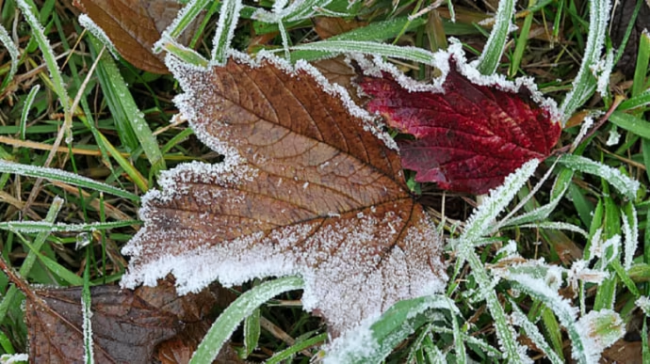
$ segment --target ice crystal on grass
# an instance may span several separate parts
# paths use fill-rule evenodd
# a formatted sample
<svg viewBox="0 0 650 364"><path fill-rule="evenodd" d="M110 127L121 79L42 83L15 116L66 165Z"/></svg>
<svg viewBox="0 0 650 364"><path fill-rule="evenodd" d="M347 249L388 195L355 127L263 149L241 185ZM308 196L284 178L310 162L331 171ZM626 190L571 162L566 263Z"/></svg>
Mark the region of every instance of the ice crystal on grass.
<svg viewBox="0 0 650 364"><path fill-rule="evenodd" d="M576 352L578 349L574 346L572 352L572 356L576 359L586 356L588 363L598 363L602 354L603 350L612 345L625 334L625 326L618 313L611 310L603 310L599 311L592 311L579 319L576 325L576 330L580 335L582 339L582 352Z"/></svg>
<svg viewBox="0 0 650 364"><path fill-rule="evenodd" d="M132 256L131 265L121 284L129 288L141 283L151 285L171 272L180 292L195 292L216 280L226 285L240 284L256 277L301 275L305 283L303 307L325 317L333 334L343 333L371 317L377 317L397 301L442 291L446 279L439 240L422 207L413 201L405 182L398 154L380 139L385 134L374 126L368 114L355 106L343 88L329 84L313 67L302 63L295 67L268 54L256 61L235 52L225 66L203 69L183 64L169 57L167 63L186 93L174 99L202 142L224 156L224 162L213 165L195 162L164 172L160 180L161 191L150 191L144 198L140 215L146 224L124 249L124 253Z"/></svg>
<svg viewBox="0 0 650 364"><path fill-rule="evenodd" d="M118 53L114 45L108 36L101 27L94 22L88 15L84 14L80 14L78 18L79 23L82 27L86 28L89 32L101 41L107 48L111 54L115 59L119 59Z"/></svg>

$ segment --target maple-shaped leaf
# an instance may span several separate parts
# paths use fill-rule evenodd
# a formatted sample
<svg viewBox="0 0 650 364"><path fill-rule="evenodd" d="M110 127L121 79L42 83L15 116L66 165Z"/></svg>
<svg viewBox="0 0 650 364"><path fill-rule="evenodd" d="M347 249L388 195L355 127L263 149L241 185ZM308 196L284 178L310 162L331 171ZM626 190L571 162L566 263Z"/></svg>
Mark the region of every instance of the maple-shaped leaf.
<svg viewBox="0 0 650 364"><path fill-rule="evenodd" d="M205 290L198 294L179 297L171 284L165 282L155 287L141 287L134 291L121 289L116 286L99 286L91 288L91 322L94 345L94 363L144 363L152 361L154 349L158 344L183 332L186 323L190 324L202 321L219 299L224 300L218 295L224 295L231 300L235 299L223 289L211 291ZM81 303L81 287L61 289L37 289L27 296L26 311L26 321L29 332L29 356L32 363L81 363L84 357L83 310Z"/></svg>
<svg viewBox="0 0 650 364"><path fill-rule="evenodd" d="M326 319L332 332L337 333L355 326L365 318L376 317L397 301L442 290L446 277L441 256L441 244L421 205L414 202L405 183L398 153L384 144L392 141L388 136L375 130L366 112L354 106L341 86L329 84L312 66L300 62L295 68L274 58L253 62L242 54L230 59L225 66L203 70L177 63L170 58L168 64L186 93L174 99L180 110L189 120L197 135L204 143L225 156L224 163L211 165L202 163L183 164L161 175L162 191L150 191L144 198L140 215L146 224L122 251L133 257L121 284L130 288L140 283L155 284L157 278L173 272L180 292L196 291L215 279L224 284L238 284L256 277L301 275L305 282L303 305Z"/></svg>
<svg viewBox="0 0 650 364"><path fill-rule="evenodd" d="M460 72L469 67L461 60L458 68L453 55L449 55L446 76L438 89L420 90L412 83L398 82L393 74L385 71L381 77L362 77L359 83L364 92L374 98L366 105L368 111L380 113L391 127L414 136L416 140L402 140L398 142L404 167L417 172L415 180L419 182L436 182L441 188L454 191L482 194L502 184L505 177L533 158L542 160L546 158L557 141L561 132L560 123L553 119L552 107L539 105L532 97L534 90L529 90L526 84L514 85L502 80L485 79L479 84L469 79Z"/></svg>
<svg viewBox="0 0 650 364"><path fill-rule="evenodd" d="M74 0L74 4L90 17L108 36L119 52L121 56L136 67L152 73L165 74L169 73L163 61L164 55L152 53L153 44L161 38L161 34L173 21L183 5L174 0ZM195 32L203 17L201 14L181 35L179 42L187 45Z"/></svg>

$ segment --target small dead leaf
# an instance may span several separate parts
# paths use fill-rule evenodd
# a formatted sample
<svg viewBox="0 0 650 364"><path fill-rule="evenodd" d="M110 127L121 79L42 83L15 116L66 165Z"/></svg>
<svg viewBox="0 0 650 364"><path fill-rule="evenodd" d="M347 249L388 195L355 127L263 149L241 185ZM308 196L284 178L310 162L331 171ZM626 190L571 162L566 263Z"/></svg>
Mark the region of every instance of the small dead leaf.
<svg viewBox="0 0 650 364"><path fill-rule="evenodd" d="M256 277L282 276L300 274L305 280L304 307L325 317L333 334L352 328L368 317L375 317L398 301L442 290L446 276L441 256L441 245L421 206L414 202L406 185L397 151L386 146L393 141L367 120L368 115L352 103L341 87L331 85L312 67L302 63L295 69L276 58L253 64L245 55L224 66L201 70L178 63L171 67L186 93L176 98L177 104L203 142L226 157L223 163L212 165L199 163L185 164L163 174L160 182L163 191L150 191L144 198L140 215L146 224L124 249L124 253L132 256L128 272L121 283L129 288L141 283L154 284L157 278L173 273L181 292L196 291L216 279L223 284L238 284Z"/></svg>
<svg viewBox="0 0 650 364"><path fill-rule="evenodd" d="M313 18L314 30L322 40L368 25L367 22L359 21L355 19L349 19L330 17L317 17Z"/></svg>
<svg viewBox="0 0 650 364"><path fill-rule="evenodd" d="M74 4L90 17L95 23L101 27L111 40L123 58L128 61L136 67L152 73L165 74L169 73L164 63L164 54L152 54L153 44L160 39L162 31L166 29L175 18L178 12L184 5L174 0L74 0ZM186 45L190 41L202 19L201 15L182 33L179 43Z"/></svg>
<svg viewBox="0 0 650 364"><path fill-rule="evenodd" d="M165 282L154 288L142 287L134 291L123 290L116 286L99 286L91 288L92 331L93 331L95 363L150 363L154 349L160 342L172 338L182 331L185 323L201 321L217 301L218 297L208 289L198 294L178 297L172 284ZM26 311L26 319L29 332L29 357L33 362L54 363L80 363L84 357L82 324L81 287L62 289L42 289L34 290L37 300L27 298Z"/></svg>
<svg viewBox="0 0 650 364"><path fill-rule="evenodd" d="M472 81L458 71L454 59L450 58L446 77L440 91L420 91L406 88L387 73L380 77L363 77L360 82L363 91L374 98L365 106L372 112L377 112L384 116L391 127L414 136L416 140L399 140L403 166L417 172L415 180L419 182L436 182L442 189L477 194L483 194L503 183L504 178L532 158L545 159L558 140L561 130L560 124L552 119L549 111L532 101L527 89L521 87L518 93L502 90L499 84L489 86Z"/></svg>

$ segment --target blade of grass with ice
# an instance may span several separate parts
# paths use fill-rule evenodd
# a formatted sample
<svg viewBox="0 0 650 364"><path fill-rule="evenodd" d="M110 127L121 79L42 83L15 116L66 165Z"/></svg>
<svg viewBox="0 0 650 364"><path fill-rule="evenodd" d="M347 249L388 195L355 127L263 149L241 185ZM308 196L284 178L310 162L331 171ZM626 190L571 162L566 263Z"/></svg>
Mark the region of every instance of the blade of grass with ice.
<svg viewBox="0 0 650 364"><path fill-rule="evenodd" d="M93 191L99 191L128 199L134 201L139 201L140 197L130 192L76 174L62 170L8 162L0 159L0 173L11 173L24 176L49 179L89 189Z"/></svg>
<svg viewBox="0 0 650 364"><path fill-rule="evenodd" d="M62 76L53 50L48 39L45 36L42 26L33 12L30 4L31 0L16 0L16 4L23 14L25 19L32 29L32 35L41 50L44 59L47 67L50 73L50 77L52 81L53 88L56 93L66 115L70 115L71 101L67 92L67 88Z"/></svg>
<svg viewBox="0 0 650 364"><path fill-rule="evenodd" d="M582 106L595 90L597 81L591 72L591 68L599 62L602 52L610 13L609 11L610 5L609 0L594 0L589 2L589 31L581 65L577 75L574 79L572 90L567 94L560 107L563 116L562 127L578 108Z"/></svg>
<svg viewBox="0 0 650 364"><path fill-rule="evenodd" d="M162 33L162 36L160 40L154 44L153 49L154 53L158 53L161 52L166 42L164 38L169 37L169 39L177 39L183 32L199 15L203 9L205 9L210 2L210 0L191 0L179 11L174 20Z"/></svg>
<svg viewBox="0 0 650 364"><path fill-rule="evenodd" d="M469 264L478 287L484 290L484 296L489 310L493 318L498 338L506 356L512 362L522 362L526 360L521 354L520 346L515 339L514 334L495 291L491 289L493 280L488 274L479 258L474 251L474 243L490 232L490 227L496 218L512 200L521 188L535 171L540 162L536 158L527 162L515 172L507 176L502 186L492 191L479 208L470 217L464 231L460 236L456 245L457 259L456 269L458 270L466 259Z"/></svg>
<svg viewBox="0 0 650 364"><path fill-rule="evenodd" d="M354 53L358 53L396 58L419 62L425 64L432 64L433 60L433 53L429 51L420 48L396 46L388 44L362 41L344 40L328 40L326 41L314 42L291 47L292 50L304 50L321 51L333 54Z"/></svg>
<svg viewBox="0 0 650 364"><path fill-rule="evenodd" d="M510 300L513 311L511 315L517 324L519 326L523 328L528 338L532 340L534 344L546 354L548 359L554 364L563 364L564 362L555 352L546 341L536 325L531 322L521 310L517 304L511 298Z"/></svg>
<svg viewBox="0 0 650 364"><path fill-rule="evenodd" d="M125 220L127 221L105 222L101 222L78 224L52 223L45 221L10 221L0 222L0 230L10 230L25 233L50 232L89 232L113 229L137 225L141 225L141 221L135 220Z"/></svg>
<svg viewBox="0 0 650 364"><path fill-rule="evenodd" d="M25 135L27 127L26 127L29 111L31 108L36 95L40 89L40 85L37 84L31 89L26 99L25 98L25 103L22 111L20 125L20 136L21 140L25 140Z"/></svg>
<svg viewBox="0 0 650 364"><path fill-rule="evenodd" d="M331 37L326 41L357 41L380 42L396 36L405 26L407 31L420 27L426 23L426 19L422 18L416 18L409 22L408 16L382 21L374 22L364 27L359 28ZM291 60L294 62L301 59L309 61L325 58L332 55L332 52L319 51L295 50L291 52Z"/></svg>
<svg viewBox="0 0 650 364"><path fill-rule="evenodd" d="M129 147L131 152L139 147L142 148L151 165L151 174L154 175L159 171L167 168L156 139L145 119L143 114L137 106L130 91L113 60L109 57L102 55L97 68L97 73L101 87L123 143ZM89 37L89 42L93 51L96 58L101 46L99 41L93 37Z"/></svg>
<svg viewBox="0 0 650 364"><path fill-rule="evenodd" d="M626 196L631 199L635 198L640 186L639 182L634 180L629 177L624 175L619 171L608 166L580 156L567 154L558 160L560 164L575 171L592 174L603 178L606 180Z"/></svg>
<svg viewBox="0 0 650 364"><path fill-rule="evenodd" d="M33 245L33 250L29 250L27 256L23 262L19 270L19 275L22 277L26 277L30 272L36 260L36 255L35 251L40 251L50 233L49 231L43 231L36 236ZM14 300L18 292L18 290L15 285L11 285L5 294L0 305L0 322L3 322L10 307L14 304ZM44 221L46 223L53 224L63 205L64 200L57 196L52 202Z"/></svg>
<svg viewBox="0 0 650 364"><path fill-rule="evenodd" d="M452 315L460 314L457 308L449 298L440 295L422 297L398 302L391 307L368 327L367 323L343 334L332 346L327 352L324 360L324 364L336 364L341 363L354 364L379 363L392 352L394 348L427 321L423 313L430 309L452 310Z"/></svg>
<svg viewBox="0 0 650 364"><path fill-rule="evenodd" d="M242 0L224 0L222 5L216 32L213 41L213 47L211 58L212 62L218 65L225 65L230 46L239 17L240 12L242 8Z"/></svg>
<svg viewBox="0 0 650 364"><path fill-rule="evenodd" d="M115 47L115 46L108 36L101 27L94 22L90 17L85 14L81 14L78 18L79 24L87 30L108 49L112 56L116 59L120 59L119 54Z"/></svg>
<svg viewBox="0 0 650 364"><path fill-rule="evenodd" d="M500 0L495 18L495 24L485 45L476 67L481 74L488 75L492 75L496 70L504 51L508 39L508 35L513 25L512 20L514 14L515 0Z"/></svg>
<svg viewBox="0 0 650 364"><path fill-rule="evenodd" d="M18 49L15 44L12 40L5 28L0 24L0 44L3 44L10 56L11 60L9 73L5 77L5 78L0 86L0 92L2 92L7 85L12 81L15 74L16 74L18 67L20 54Z"/></svg>
<svg viewBox="0 0 650 364"><path fill-rule="evenodd" d="M217 356L223 345L230 336L245 318L251 315L255 309L277 295L289 291L303 289L304 283L302 279L298 277L285 277L263 283L244 293L228 306L217 319L205 336L190 360L189 364L211 363Z"/></svg>

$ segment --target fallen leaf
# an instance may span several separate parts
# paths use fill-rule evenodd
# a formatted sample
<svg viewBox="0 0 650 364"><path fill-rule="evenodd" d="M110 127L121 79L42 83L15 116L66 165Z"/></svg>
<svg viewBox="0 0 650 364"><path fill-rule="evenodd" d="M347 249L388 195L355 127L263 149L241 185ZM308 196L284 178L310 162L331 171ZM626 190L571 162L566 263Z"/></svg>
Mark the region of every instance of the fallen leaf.
<svg viewBox="0 0 650 364"><path fill-rule="evenodd" d="M164 63L164 54L152 54L152 47L161 37L161 33L172 23L178 12L184 5L174 0L74 0L74 4L90 17L106 33L117 49L121 56L136 67L152 73L165 74L169 73ZM200 16L181 35L179 42L184 45L188 44L203 16Z"/></svg>
<svg viewBox="0 0 650 364"><path fill-rule="evenodd" d="M274 57L253 63L246 55L238 55L223 66L204 70L182 64L170 58L170 67L186 93L176 97L175 101L201 140L224 157L224 162L214 165L199 163L184 164L162 174L160 181L162 191L152 190L145 195L140 213L145 225L122 251L133 258L121 285L155 284L157 278L173 273L180 292L195 292L214 280L226 285L238 284L257 277L301 275L305 282L302 305L326 318L330 332L336 334L356 326L364 319L377 316L397 301L443 290L446 278L440 242L421 206L414 202L405 182L398 154L388 146L393 140L371 124L369 115L354 105L340 86L331 85L312 67L302 62L295 68Z"/></svg>
<svg viewBox="0 0 650 364"><path fill-rule="evenodd" d="M325 39L350 31L367 25L369 23L356 20L357 19L348 19L332 17L316 17L312 19L314 26L314 30L321 39Z"/></svg>
<svg viewBox="0 0 650 364"><path fill-rule="evenodd" d="M218 298L213 291L205 290L198 294L178 297L172 284L165 282L154 288L148 287L141 287L134 291L121 289L116 286L99 286L91 288L92 333L93 332L95 363L142 363L151 362L155 346L165 340L172 338L183 330L184 324L203 320ZM81 297L81 287L61 289L38 289L33 291L34 295L27 295L26 320L29 331L29 357L32 362L55 363L79 363L84 358Z"/></svg>
<svg viewBox="0 0 650 364"><path fill-rule="evenodd" d="M349 95L355 103L359 103L360 99L356 90L357 86L353 82L353 80L357 75L353 68L345 62L345 56L338 56L338 57L312 62L312 66L316 68L330 83L339 85L346 89Z"/></svg>
<svg viewBox="0 0 650 364"><path fill-rule="evenodd" d="M560 124L552 119L550 111L534 102L530 96L531 92L522 87L516 92L500 90L499 85L480 85L472 82L457 70L455 61L451 57L446 76L440 90L419 91L406 88L391 75L385 72L382 77L364 77L359 81L363 91L374 98L365 106L372 112L380 113L391 127L414 136L416 140L399 140L403 167L417 172L415 180L419 182L436 182L441 188L454 191L482 194L502 184L505 177L531 159L545 159L558 140L561 130Z"/></svg>

